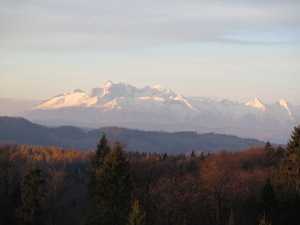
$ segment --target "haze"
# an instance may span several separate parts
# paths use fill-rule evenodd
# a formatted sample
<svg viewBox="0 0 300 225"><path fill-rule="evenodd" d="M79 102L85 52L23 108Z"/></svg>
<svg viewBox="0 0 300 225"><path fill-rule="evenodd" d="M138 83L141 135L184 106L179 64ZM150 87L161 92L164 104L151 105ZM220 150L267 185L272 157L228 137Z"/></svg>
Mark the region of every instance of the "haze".
<svg viewBox="0 0 300 225"><path fill-rule="evenodd" d="M294 1L225 1L180 1L81 1L77 0L61 1L52 0L38 1L30 0L25 2L20 0L12 1L0 0L0 98L33 99L46 100L58 94L79 88L85 91L101 85L109 79L117 83L123 81L138 87L160 84L166 88L186 96L204 96L220 100L226 98L244 103L256 97L266 103L272 103L282 98L295 105L300 105L299 85L300 81L300 1Z"/></svg>

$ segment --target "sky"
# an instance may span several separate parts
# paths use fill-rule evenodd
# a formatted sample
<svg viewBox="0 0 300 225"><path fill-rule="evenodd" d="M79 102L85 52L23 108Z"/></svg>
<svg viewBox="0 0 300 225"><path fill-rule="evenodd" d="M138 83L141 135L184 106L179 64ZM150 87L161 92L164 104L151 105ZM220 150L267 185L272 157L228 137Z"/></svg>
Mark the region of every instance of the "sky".
<svg viewBox="0 0 300 225"><path fill-rule="evenodd" d="M113 83L125 82L140 88L159 84L168 89L185 96L201 96L221 100L226 98L235 101L246 102L258 97L263 103L273 103L281 98L296 106L300 103L300 0L226 0L143 0L112 0L108 1L98 0L0 0L0 99L35 99L42 100L49 99L56 95L76 89L87 91L100 86L110 79Z"/></svg>

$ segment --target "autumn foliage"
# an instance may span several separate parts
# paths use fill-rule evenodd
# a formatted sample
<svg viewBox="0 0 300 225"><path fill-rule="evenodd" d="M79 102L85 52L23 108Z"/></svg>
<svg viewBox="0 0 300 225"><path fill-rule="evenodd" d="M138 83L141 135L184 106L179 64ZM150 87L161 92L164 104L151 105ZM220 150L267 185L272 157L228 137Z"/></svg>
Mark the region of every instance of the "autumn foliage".
<svg viewBox="0 0 300 225"><path fill-rule="evenodd" d="M129 201L122 213L122 207L116 206L121 214L122 223L127 224L142 220L141 224L174 225L194 225L261 224L300 224L297 216L292 217L285 207L289 207L299 214L299 192L292 179L296 176L299 180L299 175L291 175L295 170L288 169L292 167L298 171L298 167L294 168L295 161L299 157L297 140L293 140L296 147L288 145L288 151L280 147L274 147L269 143L259 148L254 148L233 152L223 150L217 153L206 155L198 155L193 152L190 156L182 154L174 155L152 153L122 152L130 164L126 167L130 176L130 197L125 198ZM6 144L0 147L0 224L18 224L17 214L22 208L22 186L29 170L35 166L40 169L46 191L39 202L43 211L44 224L88 224L92 212L98 212L94 207L104 200L92 202L97 198L98 191L92 187L98 178L94 177L98 170L107 178L99 180L104 183L109 177L111 189L115 187L114 183L119 179L110 179L105 168L114 168L109 156L98 169L95 163L96 151L85 152L73 149L66 150L59 147L27 146L21 146ZM113 190L107 189L107 193L102 193L109 206L109 196L113 196ZM105 190L106 184L99 182L98 186ZM131 213L127 206L134 206ZM283 181L289 184L287 188ZM108 147L113 150L113 145ZM293 223L288 223L289 218ZM96 224L102 224L99 220Z"/></svg>

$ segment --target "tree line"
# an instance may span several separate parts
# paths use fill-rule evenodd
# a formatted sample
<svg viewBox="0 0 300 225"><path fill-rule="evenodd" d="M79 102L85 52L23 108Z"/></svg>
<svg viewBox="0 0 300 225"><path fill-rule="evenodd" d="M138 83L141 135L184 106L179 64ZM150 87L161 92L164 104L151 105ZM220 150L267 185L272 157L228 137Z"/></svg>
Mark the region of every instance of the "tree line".
<svg viewBox="0 0 300 225"><path fill-rule="evenodd" d="M0 224L76 224L139 225L160 224L164 225L211 224L217 225L250 224L268 225L285 224L300 224L300 126L294 128L286 148L278 147L274 148L268 141L263 147L234 152L223 150L218 153L212 153L196 155L193 150L190 156L182 154L172 155L172 154L128 152L124 150L125 146L118 142L110 143L104 132L95 150L86 153L73 149L65 150L59 147L27 146L17 146L10 143L0 146Z"/></svg>

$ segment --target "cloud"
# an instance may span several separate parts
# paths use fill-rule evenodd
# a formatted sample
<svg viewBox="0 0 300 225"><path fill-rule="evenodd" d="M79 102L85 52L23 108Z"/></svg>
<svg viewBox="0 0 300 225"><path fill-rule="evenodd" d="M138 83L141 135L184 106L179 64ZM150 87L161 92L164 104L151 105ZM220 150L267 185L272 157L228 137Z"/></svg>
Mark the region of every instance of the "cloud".
<svg viewBox="0 0 300 225"><path fill-rule="evenodd" d="M257 42L257 38L252 41L251 37L258 33L261 37L264 32L276 34L284 31L289 37L299 33L300 25L300 1L294 1L248 1L237 1L233 0L224 2L220 0L216 1L138 1L134 0L122 1L81 1L77 0L61 1L54 0L36 1L20 1L0 1L0 31L1 49L13 51L51 51L55 52L66 51L120 51L130 49L137 49L169 44L201 42L222 42L245 43L245 35L249 37L246 42ZM241 40L237 39L238 35L244 35ZM288 37L279 42L290 41ZM268 39L263 39L261 43L267 43Z"/></svg>

